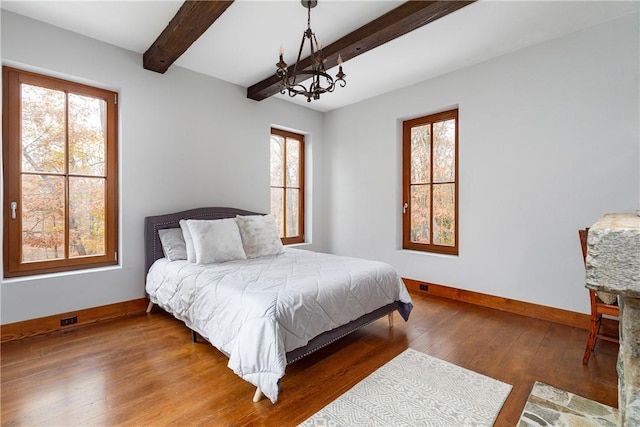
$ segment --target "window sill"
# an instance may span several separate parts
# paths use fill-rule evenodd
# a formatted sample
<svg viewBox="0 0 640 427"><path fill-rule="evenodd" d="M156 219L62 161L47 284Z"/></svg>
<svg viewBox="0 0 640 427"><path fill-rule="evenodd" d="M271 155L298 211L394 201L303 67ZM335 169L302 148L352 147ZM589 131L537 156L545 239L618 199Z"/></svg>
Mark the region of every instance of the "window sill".
<svg viewBox="0 0 640 427"><path fill-rule="evenodd" d="M445 254L433 252L421 251L409 249L398 249L395 251L402 253L407 253L414 254L444 258L457 259L460 255Z"/></svg>
<svg viewBox="0 0 640 427"><path fill-rule="evenodd" d="M7 278L3 278L2 281L3 284L8 283L14 283L38 280L44 280L48 279L76 275L103 272L107 271L118 270L122 269L122 266L120 264L112 266L92 268L54 273L50 273L26 276Z"/></svg>
<svg viewBox="0 0 640 427"><path fill-rule="evenodd" d="M301 243L296 243L292 244L284 245L286 247L299 248L303 248L306 246L311 246L312 243L310 242L303 242Z"/></svg>

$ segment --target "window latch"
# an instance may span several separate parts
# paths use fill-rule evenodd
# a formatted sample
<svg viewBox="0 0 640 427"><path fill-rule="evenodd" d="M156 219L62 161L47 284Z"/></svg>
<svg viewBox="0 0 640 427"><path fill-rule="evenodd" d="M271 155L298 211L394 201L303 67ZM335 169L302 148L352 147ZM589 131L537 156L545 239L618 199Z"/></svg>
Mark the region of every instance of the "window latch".
<svg viewBox="0 0 640 427"><path fill-rule="evenodd" d="M405 214L408 207L408 203L405 202L403 206L403 214Z"/></svg>
<svg viewBox="0 0 640 427"><path fill-rule="evenodd" d="M16 219L16 216L17 202L14 201L10 203L11 213L11 217L12 219Z"/></svg>

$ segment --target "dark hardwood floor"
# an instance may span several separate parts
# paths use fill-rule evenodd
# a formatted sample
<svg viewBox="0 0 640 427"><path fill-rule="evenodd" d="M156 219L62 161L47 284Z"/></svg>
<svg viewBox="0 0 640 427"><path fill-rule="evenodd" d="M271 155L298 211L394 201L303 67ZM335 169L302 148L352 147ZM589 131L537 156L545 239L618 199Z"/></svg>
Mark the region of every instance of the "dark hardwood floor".
<svg viewBox="0 0 640 427"><path fill-rule="evenodd" d="M442 298L412 294L416 306L407 324L395 314L395 327L389 330L386 317L290 366L282 380L279 400L275 405L264 399L255 405L251 400L255 388L226 368L227 358L208 344L191 344L190 331L180 322L156 308L151 314L131 317L3 344L1 348L1 422L2 426L19 425L204 425L223 426L262 425L277 426L296 425L323 407L379 367L409 347L513 385L512 390L496 422L496 426L515 426L534 381L541 381L617 408L616 344L599 341L587 367L581 364L587 331Z"/></svg>

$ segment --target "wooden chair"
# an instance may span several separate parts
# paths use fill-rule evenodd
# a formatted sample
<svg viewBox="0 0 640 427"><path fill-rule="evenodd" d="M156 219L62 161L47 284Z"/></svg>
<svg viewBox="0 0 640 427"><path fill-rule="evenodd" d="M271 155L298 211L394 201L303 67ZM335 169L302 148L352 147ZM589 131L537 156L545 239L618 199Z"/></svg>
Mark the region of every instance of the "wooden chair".
<svg viewBox="0 0 640 427"><path fill-rule="evenodd" d="M597 295L596 291L589 289L591 308L591 312L590 331L586 347L583 358L583 364L588 364L589 358L595 347L597 339L601 339L612 342L619 343L618 337L601 333L600 330L603 315L608 315L619 319L619 307L617 303L611 304L604 303ZM582 249L583 259L586 267L588 228L579 231L579 235Z"/></svg>

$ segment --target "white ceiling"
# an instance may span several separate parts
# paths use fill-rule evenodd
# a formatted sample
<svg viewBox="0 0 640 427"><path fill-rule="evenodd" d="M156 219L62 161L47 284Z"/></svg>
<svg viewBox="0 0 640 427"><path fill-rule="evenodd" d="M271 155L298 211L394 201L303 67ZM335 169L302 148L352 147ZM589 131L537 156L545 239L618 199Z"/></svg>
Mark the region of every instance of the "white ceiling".
<svg viewBox="0 0 640 427"><path fill-rule="evenodd" d="M631 13L638 13L640 1L501 1L481 0L475 3L345 63L347 86L310 103L301 97L275 96L321 111L328 111L532 45ZM265 79L275 72L279 46L284 46L286 63L293 64L306 23L306 11L297 0L236 0L210 28L176 61L176 65L246 87ZM181 6L182 1L164 0L160 1L1 1L1 8L139 53L145 53ZM320 41L326 45L401 4L401 0L321 0L311 13L311 27Z"/></svg>

